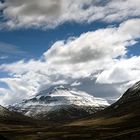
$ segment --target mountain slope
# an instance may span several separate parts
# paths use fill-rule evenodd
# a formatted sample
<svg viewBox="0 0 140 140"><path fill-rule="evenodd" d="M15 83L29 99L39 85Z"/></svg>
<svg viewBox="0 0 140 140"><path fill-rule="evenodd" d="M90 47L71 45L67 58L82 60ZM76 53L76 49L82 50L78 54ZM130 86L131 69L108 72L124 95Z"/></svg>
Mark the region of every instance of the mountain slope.
<svg viewBox="0 0 140 140"><path fill-rule="evenodd" d="M84 133L81 134L87 134L92 135L88 138L90 139L94 139L111 140L139 140L140 136L140 82L138 82L135 84L125 92L121 98L115 103L108 107L104 110L100 112L98 112L92 117L87 118L82 120L76 121L70 124L71 128L77 127L78 128ZM94 133L92 132L96 133L96 136L90 134ZM77 132L79 133L79 137L80 139L80 134L82 132ZM73 140L77 138L75 138L73 137ZM75 132L70 132L73 133Z"/></svg>
<svg viewBox="0 0 140 140"><path fill-rule="evenodd" d="M25 123L30 124L28 123L32 124L33 123L32 119L21 114L16 112L10 111L7 109L1 106L0 107L0 123L15 124L19 124L17 123L23 124L27 124Z"/></svg>
<svg viewBox="0 0 140 140"><path fill-rule="evenodd" d="M121 116L127 114L140 115L140 82L138 82L135 84L125 92L121 98L115 103L113 104L105 110L103 111L104 113L104 115L113 116Z"/></svg>
<svg viewBox="0 0 140 140"><path fill-rule="evenodd" d="M109 105L106 100L100 98L96 98L83 92L79 91L78 92L64 87L62 86L58 86L60 87L56 87L45 90L41 92L35 96L27 100L25 100L21 103L15 105L11 107L8 108L11 110L12 110L20 112L26 115L34 118L48 120L58 122L56 121L61 121L79 118L86 117L90 115L95 113L96 111L101 110L108 106Z"/></svg>

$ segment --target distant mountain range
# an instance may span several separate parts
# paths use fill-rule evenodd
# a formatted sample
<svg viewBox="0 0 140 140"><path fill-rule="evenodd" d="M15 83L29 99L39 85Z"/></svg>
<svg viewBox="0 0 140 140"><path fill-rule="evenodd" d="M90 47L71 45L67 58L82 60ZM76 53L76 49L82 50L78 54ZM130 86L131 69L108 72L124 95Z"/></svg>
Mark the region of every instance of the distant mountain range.
<svg viewBox="0 0 140 140"><path fill-rule="evenodd" d="M84 92L78 91L73 90L69 88L67 88L61 85L62 86L53 87L52 89L52 87L46 90L42 91L35 96L27 100L24 100L20 103L13 106L9 106L9 110L19 112L27 116L32 117L37 119L53 121L57 122L58 121L67 121L73 119L87 117L91 115L91 114L95 114L97 111L102 110L108 106L109 106L108 102L105 100L101 98L96 98Z"/></svg>

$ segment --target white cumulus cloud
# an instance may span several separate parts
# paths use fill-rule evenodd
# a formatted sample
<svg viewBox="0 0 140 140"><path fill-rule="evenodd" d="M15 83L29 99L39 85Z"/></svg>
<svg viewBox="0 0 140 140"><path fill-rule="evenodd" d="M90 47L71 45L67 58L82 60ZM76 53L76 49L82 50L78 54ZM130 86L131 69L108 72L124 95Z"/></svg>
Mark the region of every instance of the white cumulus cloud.
<svg viewBox="0 0 140 140"><path fill-rule="evenodd" d="M98 0L45 0L6 0L2 3L0 3L0 9L3 11L2 14L4 18L4 22L0 23L0 27L5 29L6 28L10 29L25 28L43 28L41 29L53 28L66 22L88 23L99 20L107 22L117 21L121 21L125 19L136 17L140 17L140 1L138 0L104 0L106 1Z"/></svg>
<svg viewBox="0 0 140 140"><path fill-rule="evenodd" d="M128 47L133 45L140 36L140 19L137 18L123 22L119 27L106 28L93 31L85 33L77 37L70 38L66 40L58 41L52 45L50 49L45 52L39 60L30 60L26 62L22 60L11 64L4 64L0 66L0 70L4 71L9 73L9 77L0 79L0 82L4 82L8 85L7 94L0 99L6 104L11 104L24 98L35 94L39 90L46 88L52 85L61 84L68 84L83 90L95 96L103 97L107 99L113 98L118 98L124 91L128 87L133 83L140 79L140 67L139 65L140 61L140 57L136 56L129 58L127 57Z"/></svg>

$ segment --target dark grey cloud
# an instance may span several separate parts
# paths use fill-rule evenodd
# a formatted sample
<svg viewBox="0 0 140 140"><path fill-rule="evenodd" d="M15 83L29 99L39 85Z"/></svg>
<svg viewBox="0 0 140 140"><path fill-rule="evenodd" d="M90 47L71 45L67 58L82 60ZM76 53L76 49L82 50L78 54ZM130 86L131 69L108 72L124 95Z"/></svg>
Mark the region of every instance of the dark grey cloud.
<svg viewBox="0 0 140 140"><path fill-rule="evenodd" d="M80 82L81 84L75 87L78 89L86 92L96 97L100 97L108 99L111 98L117 98L121 95L119 91L117 91L116 87L120 86L118 85L122 83L116 84L106 84L96 83L96 78L92 79L89 77L90 78L77 79L77 82Z"/></svg>

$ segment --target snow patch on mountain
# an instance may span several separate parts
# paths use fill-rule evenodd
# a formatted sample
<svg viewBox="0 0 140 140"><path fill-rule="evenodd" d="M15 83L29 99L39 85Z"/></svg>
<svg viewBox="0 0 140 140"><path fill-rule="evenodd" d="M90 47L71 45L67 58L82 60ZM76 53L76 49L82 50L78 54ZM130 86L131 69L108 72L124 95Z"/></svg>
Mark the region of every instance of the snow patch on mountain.
<svg viewBox="0 0 140 140"><path fill-rule="evenodd" d="M65 105L71 105L71 104L79 106L93 106L98 107L103 106L107 106L110 104L104 99L100 98L96 98L82 91L77 91L72 89L66 88L63 86L58 86L60 87L56 87L48 92L49 91L45 91L45 90L41 92L34 97L31 98L31 99L23 101L22 104L27 105L25 106L36 105L50 106Z"/></svg>

